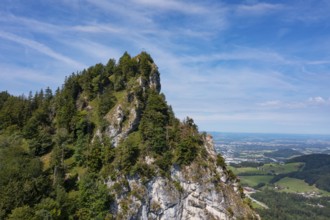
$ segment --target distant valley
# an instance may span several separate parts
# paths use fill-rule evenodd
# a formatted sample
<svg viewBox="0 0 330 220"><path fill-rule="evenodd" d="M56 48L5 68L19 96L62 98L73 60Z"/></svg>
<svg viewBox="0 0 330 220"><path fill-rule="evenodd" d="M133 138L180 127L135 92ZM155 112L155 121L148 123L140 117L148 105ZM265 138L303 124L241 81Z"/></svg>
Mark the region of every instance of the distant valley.
<svg viewBox="0 0 330 220"><path fill-rule="evenodd" d="M222 154L233 173L238 176L247 196L251 201L252 205L257 209L263 219L328 219L330 215L330 157L329 153L330 145L330 137L321 135L290 135L268 134L221 133L212 133L217 151Z"/></svg>
<svg viewBox="0 0 330 220"><path fill-rule="evenodd" d="M307 154L314 154L319 153L326 154L330 154L330 136L322 135L305 135L283 134L268 134L246 133L228 133L210 132L213 136L217 152L221 153L226 160L227 163L237 163L249 161L266 163L271 162L282 162L292 157Z"/></svg>

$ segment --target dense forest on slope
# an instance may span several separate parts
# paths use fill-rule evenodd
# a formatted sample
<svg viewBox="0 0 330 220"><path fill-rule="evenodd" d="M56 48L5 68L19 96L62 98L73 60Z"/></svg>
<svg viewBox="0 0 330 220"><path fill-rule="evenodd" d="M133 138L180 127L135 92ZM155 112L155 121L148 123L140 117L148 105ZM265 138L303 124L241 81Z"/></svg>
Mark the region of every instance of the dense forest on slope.
<svg viewBox="0 0 330 220"><path fill-rule="evenodd" d="M197 161L205 167L207 155L205 148L200 148L207 134L200 134L196 125L192 119L188 118L181 122L176 118L170 106L166 103L165 96L160 93L159 74L157 68L149 54L143 52L134 58L126 53L117 61L110 59L106 65L98 64L80 72L74 73L65 79L63 86L54 92L49 88L24 96L14 96L5 91L0 94L0 219L110 219L115 218L120 219L120 215L115 216L109 209L121 192L139 197L138 190L126 192L127 180L118 180L119 176L130 178L138 176L145 185L154 175L170 176L170 166L185 166ZM226 169L222 158L218 155L218 162L234 181L236 177ZM123 202L120 211L127 214L129 207ZM109 189L105 183L112 180L117 180ZM181 189L180 184L176 184L177 189Z"/></svg>
<svg viewBox="0 0 330 220"><path fill-rule="evenodd" d="M311 185L315 185L319 188L327 191L330 192L330 155L324 154L310 154L312 155L307 155L296 157L291 159L290 162L302 162L306 164L304 166L302 170L303 171L292 173L292 177L304 180L306 182Z"/></svg>
<svg viewBox="0 0 330 220"><path fill-rule="evenodd" d="M279 149L275 151L271 152L264 153L265 156L273 158L290 158L290 157L302 155L302 153L296 150L292 149L288 149L284 148L286 149Z"/></svg>
<svg viewBox="0 0 330 220"><path fill-rule="evenodd" d="M325 220L330 218L330 206L329 197L307 198L302 195L295 194L291 193L282 193L270 190L265 190L260 192L254 193L252 197L266 204L270 209L259 209L258 211L263 219L272 220L294 219L305 220L313 219L318 220Z"/></svg>
<svg viewBox="0 0 330 220"><path fill-rule="evenodd" d="M299 179L303 180L310 185L314 185L318 188L330 192L330 155L324 154L309 154L311 155L306 155L295 157L287 161L287 163L293 163L300 162L305 164L301 170L285 174L281 174L277 176L272 179L271 183L274 183L281 179L285 177L290 177Z"/></svg>

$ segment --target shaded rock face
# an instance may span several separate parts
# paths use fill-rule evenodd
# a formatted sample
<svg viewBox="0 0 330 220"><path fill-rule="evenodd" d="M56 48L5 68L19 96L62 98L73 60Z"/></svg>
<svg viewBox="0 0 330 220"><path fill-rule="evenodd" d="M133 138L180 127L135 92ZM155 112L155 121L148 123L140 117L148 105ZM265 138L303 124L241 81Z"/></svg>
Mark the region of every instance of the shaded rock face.
<svg viewBox="0 0 330 220"><path fill-rule="evenodd" d="M208 220L217 219L257 219L259 218L242 199L237 180L228 174L227 170L217 165L217 154L214 148L213 141L211 136L205 136L201 148L206 151L203 158L199 157L192 162L189 166L184 166L172 165L165 175L157 167L157 156L150 154L142 155L139 159L139 164L143 164L154 168L154 173L148 177L137 174L131 175L118 172L115 177L108 178L105 182L114 197L110 210L115 219L139 219L146 220L155 219L159 220L202 219ZM108 136L112 142L112 146L116 147L130 134L138 129L150 90L159 94L161 89L160 78L157 66L152 62L149 76L139 76L127 85L124 95L105 117L108 123L104 134Z"/></svg>
<svg viewBox="0 0 330 220"><path fill-rule="evenodd" d="M128 136L128 134L137 129L141 116L142 110L137 97L132 93L127 93L126 99L121 103L119 103L107 114L106 118L109 123L105 131L105 133L111 140L112 145L115 147L119 144L120 141Z"/></svg>
<svg viewBox="0 0 330 220"><path fill-rule="evenodd" d="M156 65L153 65L151 73L149 79L149 86L151 89L155 89L159 94L161 88L160 79L160 75L158 71L158 69Z"/></svg>
<svg viewBox="0 0 330 220"><path fill-rule="evenodd" d="M119 103L108 113L107 118L109 124L106 129L105 133L111 140L113 146L118 146L119 142L132 132L137 129L140 121L143 108L140 103L145 101L142 97L138 97L133 91L128 91L126 99ZM151 72L148 80L141 77L139 77L135 85L130 90L136 90L140 88L143 92L144 95L147 89L155 90L158 93L160 93L161 86L160 81L160 75L157 66L153 63Z"/></svg>
<svg viewBox="0 0 330 220"><path fill-rule="evenodd" d="M122 129L122 123L124 119L124 114L121 105L117 105L119 106L116 106L115 110L110 119L111 122L109 126L107 127L106 131L107 135L111 138L113 146L117 146L120 140L123 136Z"/></svg>
<svg viewBox="0 0 330 220"><path fill-rule="evenodd" d="M236 186L237 186L236 180L229 180L226 172L215 164L216 155L211 138L205 140L204 146L209 153L210 158L203 168L198 162L194 162L190 165L182 168L173 165L169 178L160 176L155 177L148 182L143 184L139 178L135 178L127 179L124 190L116 195L116 201L112 206L112 210L115 210L117 218L124 219L142 219L146 220L153 219L203 219L207 220L212 219L260 219L242 200ZM116 183L110 180L105 183L111 188ZM148 158L150 164L152 160Z"/></svg>
<svg viewBox="0 0 330 220"><path fill-rule="evenodd" d="M116 109L115 107L115 112L112 116L110 120L110 125L106 128L106 133L111 140L113 146L116 147L122 139L124 139L128 134L137 129L141 116L141 110L138 105L134 107L132 107L127 116L125 116L120 104L118 105ZM128 122L124 125L124 120Z"/></svg>

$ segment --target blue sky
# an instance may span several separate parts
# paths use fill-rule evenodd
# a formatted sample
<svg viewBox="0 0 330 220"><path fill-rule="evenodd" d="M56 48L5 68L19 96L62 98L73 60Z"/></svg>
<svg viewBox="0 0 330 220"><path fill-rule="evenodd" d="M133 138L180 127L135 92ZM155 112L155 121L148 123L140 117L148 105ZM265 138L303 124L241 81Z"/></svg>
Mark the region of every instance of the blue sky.
<svg viewBox="0 0 330 220"><path fill-rule="evenodd" d="M330 134L330 1L322 0L261 1L251 0L244 1L196 0L125 0L2 0L0 11L0 89L18 95L50 86L54 90L63 83L65 76L97 63L106 63L110 57L118 60L126 50L133 56L144 50L151 54L160 69L162 84L162 91L178 117L182 119L187 116L192 117L199 126L200 130L215 131L288 133L311 133Z"/></svg>

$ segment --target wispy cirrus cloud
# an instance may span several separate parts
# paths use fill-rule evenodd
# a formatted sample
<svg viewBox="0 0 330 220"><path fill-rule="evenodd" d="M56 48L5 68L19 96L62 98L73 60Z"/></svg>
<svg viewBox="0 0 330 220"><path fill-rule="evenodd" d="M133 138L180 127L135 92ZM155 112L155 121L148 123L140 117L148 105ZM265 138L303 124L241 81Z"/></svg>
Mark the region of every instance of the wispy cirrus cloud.
<svg viewBox="0 0 330 220"><path fill-rule="evenodd" d="M112 57L119 57L122 55L122 51L118 51L116 48L107 46L108 45L85 39L81 39L78 41L73 42L63 41L63 44L67 44L66 45L77 49L85 54L87 54L89 57L94 59L105 63Z"/></svg>
<svg viewBox="0 0 330 220"><path fill-rule="evenodd" d="M319 22L328 20L330 16L328 12L330 5L328 1L312 1L314 0L298 1L297 0L292 2L292 4L289 4L286 8L285 14L283 14L283 19L288 22L300 22L306 24L315 24Z"/></svg>
<svg viewBox="0 0 330 220"><path fill-rule="evenodd" d="M263 102L256 104L259 106L263 108L264 109L298 109L305 108L307 107L307 103L306 101L300 102L285 102L277 100L273 100L269 101Z"/></svg>
<svg viewBox="0 0 330 220"><path fill-rule="evenodd" d="M227 25L226 15L227 9L225 6L221 7L217 4L205 3L204 4L192 2L187 3L186 1L175 1L171 0L169 1L159 0L155 1L143 0L132 0L124 2L120 1L91 0L87 0L88 4L98 8L103 13L113 13L114 17L122 17L126 18L118 22L129 26L133 28L138 28L142 31L141 26L145 29L152 28L159 31L166 29L172 30L179 27L185 27L192 33L193 29L196 34L201 30L204 30L212 28L213 32L223 30ZM178 12L178 14L172 14L173 18L167 17L169 12ZM180 22L175 21L175 17L180 20ZM167 21L170 25L166 24Z"/></svg>
<svg viewBox="0 0 330 220"><path fill-rule="evenodd" d="M0 38L15 42L24 46L26 46L39 52L50 57L63 62L76 68L80 68L84 67L84 65L72 59L61 54L56 52L50 48L43 44L39 43L39 42L28 39L9 33L1 31L0 32Z"/></svg>
<svg viewBox="0 0 330 220"><path fill-rule="evenodd" d="M95 24L79 25L70 27L67 29L70 29L74 31L90 33L118 33L116 34L122 33L121 28L117 27L114 27L110 24L103 24L97 23L99 24Z"/></svg>
<svg viewBox="0 0 330 220"><path fill-rule="evenodd" d="M55 77L50 75L46 75L40 72L33 69L29 69L21 67L17 67L10 65L1 65L0 68L0 76L2 80L24 81L25 80L32 82L36 82L44 84L48 81L56 81L61 84L61 81ZM7 74L9 72L12 74Z"/></svg>
<svg viewBox="0 0 330 220"><path fill-rule="evenodd" d="M270 100L272 101L261 102L263 103L259 103L257 104L263 107L278 107L282 105L282 102L278 100Z"/></svg>
<svg viewBox="0 0 330 220"><path fill-rule="evenodd" d="M233 131L245 128L249 130L281 130L280 126L288 121L292 124L291 130L301 130L302 125L294 127L294 123L314 123L313 114L318 116L319 131L324 133L325 123L320 123L321 119L330 123L328 119L330 68L329 56L330 44L328 23L330 4L325 1L301 1L297 0L277 2L273 1L232 1L144 0L111 1L105 0L60 0L52 3L51 8L48 1L35 0L31 2L4 0L3 5L0 9L0 69L5 76L0 88L11 89L7 85L11 84L13 88L27 88L29 84L33 87L27 90L36 90L50 82L55 88L67 74L83 69L77 66L87 66L101 62L105 63L110 58L119 58L123 52L127 51L133 56L145 49L151 55L159 67L162 80L162 89L178 117L193 116L202 129L229 130ZM60 81L54 83L53 75ZM24 74L20 81L19 74ZM10 77L10 67L13 73Z"/></svg>
<svg viewBox="0 0 330 220"><path fill-rule="evenodd" d="M274 51L258 49L245 47L235 47L230 51L226 51L226 52L195 56L189 56L189 55L182 58L184 62L212 62L216 61L237 60L254 60L260 62L268 62L277 63L288 64L293 62L289 60L284 57L280 54Z"/></svg>
<svg viewBox="0 0 330 220"><path fill-rule="evenodd" d="M326 105L330 104L330 97L328 100L322 97L318 96L316 97L311 97L308 99L308 103L314 105Z"/></svg>
<svg viewBox="0 0 330 220"><path fill-rule="evenodd" d="M66 29L60 25L50 23L46 22L42 22L42 21L30 18L19 16L14 15L10 13L6 13L4 16L0 16L0 22L6 23L7 25L2 27L11 30L12 28L13 27L25 30L31 32L38 32L45 33L53 35L55 35L58 33L60 33Z"/></svg>
<svg viewBox="0 0 330 220"><path fill-rule="evenodd" d="M0 79L1 77L0 86L1 89L10 88L9 92L18 95L23 95L21 94L27 95L29 91L36 91L37 89L31 88L31 84L35 86L39 89L54 85L58 86L62 84L63 81L64 80L55 75L50 75L45 73L43 69L37 70L33 68L21 67L13 65L4 64L0 64Z"/></svg>
<svg viewBox="0 0 330 220"><path fill-rule="evenodd" d="M278 11L285 8L285 6L281 4L260 3L259 3L255 3L257 4L242 4L237 6L235 10L235 11L239 16L246 15L262 15L266 13L270 13L273 12Z"/></svg>
<svg viewBox="0 0 330 220"><path fill-rule="evenodd" d="M175 11L183 13L192 14L204 14L208 12L208 8L201 6L203 5L191 3L192 4L186 4L188 3L183 1L165 0L133 0L132 3L140 4L140 5L159 9L164 10Z"/></svg>
<svg viewBox="0 0 330 220"><path fill-rule="evenodd" d="M259 106L264 107L270 109L276 109L280 108L285 109L298 109L312 107L316 107L314 106L321 107L329 107L330 105L330 98L327 99L320 96L315 96L317 97L311 97L305 100L301 101L290 102L286 101L274 100L262 102L257 104Z"/></svg>
<svg viewBox="0 0 330 220"><path fill-rule="evenodd" d="M129 1L124 1L126 2L115 0L116 1L96 0L86 0L87 3L92 6L96 7L103 13L113 13L113 16L122 19L117 22L120 23L125 23L132 22L135 24L152 25L155 23L154 22L150 16L148 16L150 12L146 11L147 10L140 9L133 4Z"/></svg>

